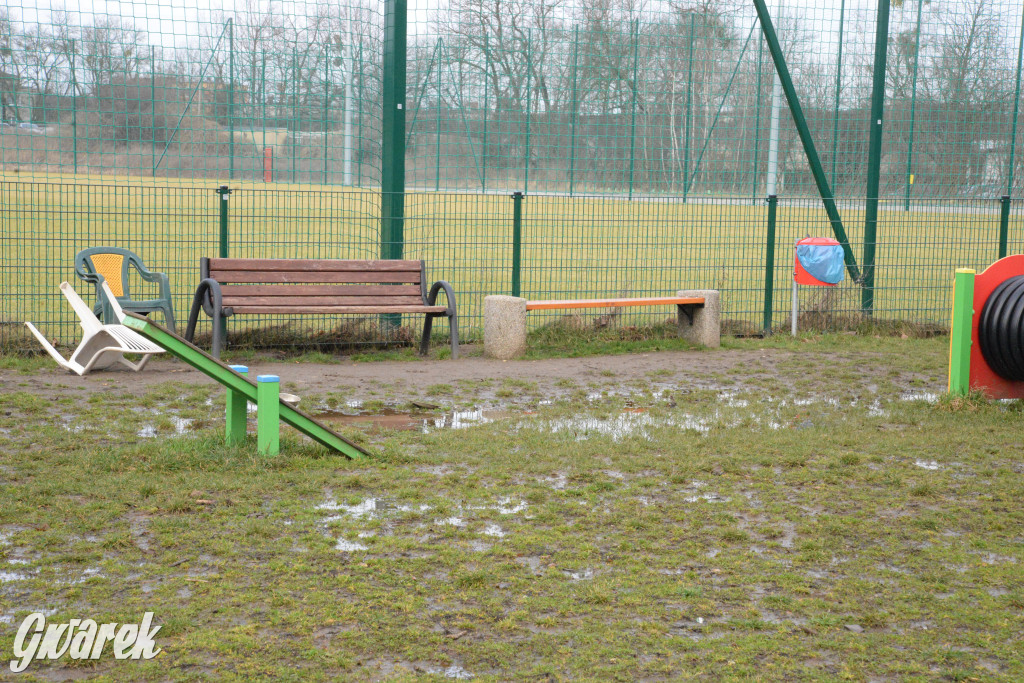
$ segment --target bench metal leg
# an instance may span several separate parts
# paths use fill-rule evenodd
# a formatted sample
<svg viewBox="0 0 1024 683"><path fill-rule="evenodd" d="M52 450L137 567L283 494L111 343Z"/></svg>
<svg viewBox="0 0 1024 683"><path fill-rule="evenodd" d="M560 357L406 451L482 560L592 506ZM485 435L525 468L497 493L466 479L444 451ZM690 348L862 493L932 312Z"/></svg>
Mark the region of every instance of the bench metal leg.
<svg viewBox="0 0 1024 683"><path fill-rule="evenodd" d="M423 357L429 354L429 344L432 330L432 326L434 315L426 314L425 319L419 352Z"/></svg>

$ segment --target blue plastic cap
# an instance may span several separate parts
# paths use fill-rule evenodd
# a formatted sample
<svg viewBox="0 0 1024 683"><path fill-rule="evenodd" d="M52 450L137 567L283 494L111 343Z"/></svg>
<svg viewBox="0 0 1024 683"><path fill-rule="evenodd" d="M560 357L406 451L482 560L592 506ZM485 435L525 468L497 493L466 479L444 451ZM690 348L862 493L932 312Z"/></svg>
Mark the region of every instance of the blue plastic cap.
<svg viewBox="0 0 1024 683"><path fill-rule="evenodd" d="M257 382L264 383L279 383L279 376L275 375L258 375L257 378Z"/></svg>
<svg viewBox="0 0 1024 683"><path fill-rule="evenodd" d="M240 373L248 373L248 367L244 365L230 365L229 367L234 371Z"/></svg>

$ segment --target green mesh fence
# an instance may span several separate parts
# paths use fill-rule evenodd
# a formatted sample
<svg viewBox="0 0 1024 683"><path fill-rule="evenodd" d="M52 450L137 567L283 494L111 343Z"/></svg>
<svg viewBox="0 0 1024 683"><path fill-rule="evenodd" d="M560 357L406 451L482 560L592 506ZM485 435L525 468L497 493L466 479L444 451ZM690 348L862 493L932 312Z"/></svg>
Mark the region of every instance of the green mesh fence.
<svg viewBox="0 0 1024 683"><path fill-rule="evenodd" d="M183 319L198 276L198 257L218 255L218 185L230 185L228 251L237 256L372 258L381 254L382 140L405 142L404 255L428 262L428 276L455 284L467 334L479 333L483 295L510 292L515 278L522 296L541 298L662 294L689 287L722 289L729 332L752 332L788 324L791 245L798 237L831 233L785 100L773 96L774 66L751 3L655 4L458 0L409 4L404 131L383 130L385 4L230 3L210 12L173 2L118 2L60 11L49 4L8 4L0 13L0 314L0 340L21 339L21 320L32 320L60 342L74 340L75 326L56 290L80 248L110 243L136 250L152 268L170 273L178 316ZM875 279L875 316L945 326L952 269L985 266L1000 254L1000 195L1024 195L1021 119L1022 6L1007 0L904 0L890 12ZM863 265L875 6L786 0L769 8L810 129L858 263ZM231 321L233 333L249 329L260 343L293 344L339 333L337 319L245 318ZM838 325L861 310L860 286L848 281L835 290L802 293L807 324ZM766 306L767 193L773 169L779 198L771 306ZM1013 200L1007 222L1007 254L1024 250L1021 201ZM513 244L513 192L525 192L519 245ZM624 322L659 319L667 310L619 315ZM368 320L369 340L387 331Z"/></svg>

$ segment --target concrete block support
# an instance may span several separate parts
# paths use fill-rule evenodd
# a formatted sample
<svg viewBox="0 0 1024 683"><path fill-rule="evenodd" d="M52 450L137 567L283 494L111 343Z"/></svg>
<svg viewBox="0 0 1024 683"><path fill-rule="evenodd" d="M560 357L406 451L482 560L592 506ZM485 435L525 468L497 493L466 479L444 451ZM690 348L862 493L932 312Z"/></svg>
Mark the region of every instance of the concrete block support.
<svg viewBox="0 0 1024 683"><path fill-rule="evenodd" d="M526 350L526 299L522 298L502 295L485 296L484 311L484 339L485 355L492 358L507 360L521 356Z"/></svg>
<svg viewBox="0 0 1024 683"><path fill-rule="evenodd" d="M689 306L683 307L690 315L680 310L678 320L678 324L680 336L692 342L711 348L720 347L721 327L720 317L721 311L720 293L716 290L679 290L676 295L680 297L702 297L705 301L704 306Z"/></svg>

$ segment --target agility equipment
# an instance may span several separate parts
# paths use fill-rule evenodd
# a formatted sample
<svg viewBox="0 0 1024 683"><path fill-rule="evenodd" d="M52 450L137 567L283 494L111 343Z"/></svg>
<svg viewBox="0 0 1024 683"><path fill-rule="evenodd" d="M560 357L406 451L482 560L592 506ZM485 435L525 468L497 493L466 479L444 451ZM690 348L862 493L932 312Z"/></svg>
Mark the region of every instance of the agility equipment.
<svg viewBox="0 0 1024 683"><path fill-rule="evenodd" d="M136 372L144 368L153 354L163 353L164 349L153 344L121 324L103 324L67 281L60 283L60 290L78 316L83 330L83 338L69 359L65 360L55 348L31 322L24 323L44 348L59 365L80 375L84 375L94 369L104 368L118 362ZM125 358L126 353L143 355L137 363Z"/></svg>
<svg viewBox="0 0 1024 683"><path fill-rule="evenodd" d="M792 289L792 301L791 332L793 337L797 335L799 308L798 285L835 287L844 279L844 254L842 245L834 239L819 237L806 237L797 241L795 245L794 266Z"/></svg>
<svg viewBox="0 0 1024 683"><path fill-rule="evenodd" d="M972 269L958 269L955 275L949 361L949 394L964 395L974 389L993 399L1024 398L1024 255L1014 255L999 260L978 275Z"/></svg>

